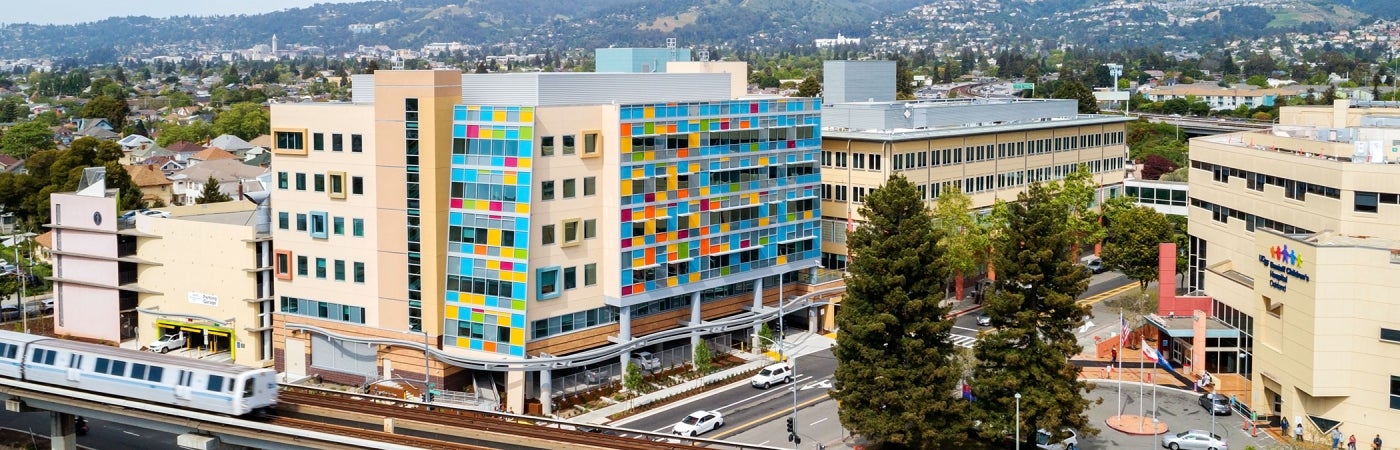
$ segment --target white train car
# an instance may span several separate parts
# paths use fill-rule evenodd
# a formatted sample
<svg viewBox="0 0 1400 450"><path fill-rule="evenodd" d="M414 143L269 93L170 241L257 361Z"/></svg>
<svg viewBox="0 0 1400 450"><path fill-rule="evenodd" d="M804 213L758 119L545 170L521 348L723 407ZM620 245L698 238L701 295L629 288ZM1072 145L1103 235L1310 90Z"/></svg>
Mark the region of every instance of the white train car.
<svg viewBox="0 0 1400 450"><path fill-rule="evenodd" d="M29 342L23 350L23 376L25 380L179 407L189 408L238 416L276 405L278 392L275 371L159 354L59 339L37 339ZM0 344L17 333L0 333Z"/></svg>
<svg viewBox="0 0 1400 450"><path fill-rule="evenodd" d="M22 379L22 364L25 354L24 348L32 342L49 339L48 337L29 334L4 331L0 336L0 377L16 379Z"/></svg>

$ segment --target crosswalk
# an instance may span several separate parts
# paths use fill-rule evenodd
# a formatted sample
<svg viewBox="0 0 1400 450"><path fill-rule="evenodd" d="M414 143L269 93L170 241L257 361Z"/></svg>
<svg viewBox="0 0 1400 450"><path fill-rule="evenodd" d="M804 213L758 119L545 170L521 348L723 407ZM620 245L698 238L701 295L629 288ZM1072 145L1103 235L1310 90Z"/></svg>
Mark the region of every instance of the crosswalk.
<svg viewBox="0 0 1400 450"><path fill-rule="evenodd" d="M977 340L977 338L972 336L967 336L952 334L949 337L955 346L965 347L968 348L972 348Z"/></svg>

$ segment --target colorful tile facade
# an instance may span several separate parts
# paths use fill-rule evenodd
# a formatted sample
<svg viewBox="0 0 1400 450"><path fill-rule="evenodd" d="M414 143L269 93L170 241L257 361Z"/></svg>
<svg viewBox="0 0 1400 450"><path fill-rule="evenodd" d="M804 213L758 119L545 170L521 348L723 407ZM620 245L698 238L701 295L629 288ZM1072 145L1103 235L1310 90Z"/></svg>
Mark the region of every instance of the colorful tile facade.
<svg viewBox="0 0 1400 450"><path fill-rule="evenodd" d="M820 103L819 99L793 98L692 103L629 105L621 107L620 148L621 211L621 294L628 296L820 257Z"/></svg>
<svg viewBox="0 0 1400 450"><path fill-rule="evenodd" d="M445 324L445 344L480 351L523 357L526 334L526 313L531 187L534 109L529 107L458 106L454 106L449 223Z"/></svg>

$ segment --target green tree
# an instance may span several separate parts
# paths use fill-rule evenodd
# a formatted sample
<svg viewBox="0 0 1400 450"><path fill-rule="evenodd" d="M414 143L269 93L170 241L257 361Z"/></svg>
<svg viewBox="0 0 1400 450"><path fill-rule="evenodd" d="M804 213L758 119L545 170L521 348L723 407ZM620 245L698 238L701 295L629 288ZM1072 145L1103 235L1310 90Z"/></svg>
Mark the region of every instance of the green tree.
<svg viewBox="0 0 1400 450"><path fill-rule="evenodd" d="M822 90L822 86L815 76L807 76L798 86L797 97L816 97L820 95Z"/></svg>
<svg viewBox="0 0 1400 450"><path fill-rule="evenodd" d="M972 209L972 200L955 185L940 194L935 203L932 211L933 225L939 237L937 247L942 254L939 264L951 271L954 278L956 298L962 299L964 275L985 267L989 255L990 241L985 228L978 221Z"/></svg>
<svg viewBox="0 0 1400 450"><path fill-rule="evenodd" d="M913 77L908 69L909 62L901 57L896 57L895 61L896 65L896 95L899 100L911 100L915 98L914 95Z"/></svg>
<svg viewBox="0 0 1400 450"><path fill-rule="evenodd" d="M1060 81L1058 88L1051 94L1051 98L1060 99L1074 99L1078 101L1078 112L1082 114L1095 114L1099 112L1097 101L1089 87L1075 79L1069 79Z"/></svg>
<svg viewBox="0 0 1400 450"><path fill-rule="evenodd" d="M1247 84L1262 88L1268 88L1267 77L1263 75L1254 75L1249 77L1246 81Z"/></svg>
<svg viewBox="0 0 1400 450"><path fill-rule="evenodd" d="M949 338L952 322L946 318L947 308L942 306L944 271L938 263L942 257L933 220L912 183L898 174L868 195L858 213L867 221L849 235L850 261L847 289L837 321L840 329L834 353L838 362L832 397L839 401L839 418L850 431L877 442L917 448L955 448L967 438L966 403L954 395L962 372Z"/></svg>
<svg viewBox="0 0 1400 450"><path fill-rule="evenodd" d="M694 367L696 371L702 374L708 373L713 369L712 360L713 356L707 344L702 340L695 346L694 353Z"/></svg>
<svg viewBox="0 0 1400 450"><path fill-rule="evenodd" d="M1170 220L1164 215L1151 208L1139 206L1121 211L1115 211L1109 219L1110 229L1106 239L1102 259L1105 266L1113 270L1120 271L1128 278L1138 282L1141 293L1145 295L1149 283L1157 280L1159 272L1158 265L1158 248L1160 243L1175 243L1175 229Z"/></svg>
<svg viewBox="0 0 1400 450"><path fill-rule="evenodd" d="M760 338L758 343L760 351L766 352L773 343L774 341L774 333L768 323L763 323L760 328L759 333Z"/></svg>
<svg viewBox="0 0 1400 450"><path fill-rule="evenodd" d="M1020 394L1021 436L1030 437L1036 429L1056 430L1067 427L1094 434L1086 413L1089 404L1087 384L1077 380L1079 371L1068 359L1082 350L1073 330L1081 325L1089 309L1076 303L1076 297L1088 287L1088 273L1074 264L1071 252L1074 236L1066 224L1069 214L1054 198L1060 194L1054 185L1032 183L1014 202L1001 202L993 209L998 229L993 232L994 257L997 274L996 288L984 300L984 311L990 316L994 329L976 342L974 351L978 364L974 371L973 388L978 400L972 404L972 418L980 422L978 433L986 440L1000 440L1013 433L1017 425L1012 414L1015 394Z"/></svg>
<svg viewBox="0 0 1400 450"><path fill-rule="evenodd" d="M623 384L626 389L634 393L640 393L643 386L643 375L640 367L634 362L629 361L626 367L623 379Z"/></svg>
<svg viewBox="0 0 1400 450"><path fill-rule="evenodd" d="M1098 186L1087 166L1081 163L1060 183L1053 183L1051 189L1059 192L1052 200L1067 212L1065 225L1072 239L1071 261L1077 261L1083 245L1096 244L1104 238L1105 233L1099 212L1093 208L1098 192Z"/></svg>
<svg viewBox="0 0 1400 450"><path fill-rule="evenodd" d="M203 186L199 198L195 199L197 204L217 203L231 201L232 199L228 194L224 193L220 190L220 184L218 180L211 175Z"/></svg>
<svg viewBox="0 0 1400 450"><path fill-rule="evenodd" d="M165 147L180 141L195 142L203 142L213 137L213 127L210 123L202 121L194 121L186 125L167 122L159 125L156 140L158 145Z"/></svg>
<svg viewBox="0 0 1400 450"><path fill-rule="evenodd" d="M110 96L102 95L94 98L84 105L79 114L83 118L105 118L114 130L120 130L124 128L127 115L131 112L125 101Z"/></svg>
<svg viewBox="0 0 1400 450"><path fill-rule="evenodd" d="M48 125L38 121L30 121L11 126L0 138L0 152L21 159L25 159L37 152L56 148L53 132Z"/></svg>
<svg viewBox="0 0 1400 450"><path fill-rule="evenodd" d="M245 140L250 140L264 134L268 134L270 129L270 113L260 105L253 103L236 103L218 114L213 123L213 131L219 135L230 134Z"/></svg>

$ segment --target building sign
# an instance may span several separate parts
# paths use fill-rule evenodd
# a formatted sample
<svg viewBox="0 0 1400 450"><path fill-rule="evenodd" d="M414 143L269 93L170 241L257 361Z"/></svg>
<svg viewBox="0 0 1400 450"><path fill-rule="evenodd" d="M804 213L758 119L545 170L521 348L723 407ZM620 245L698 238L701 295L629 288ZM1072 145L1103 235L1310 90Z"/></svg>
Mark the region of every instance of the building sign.
<svg viewBox="0 0 1400 450"><path fill-rule="evenodd" d="M1289 249L1287 245L1271 247L1268 255L1259 255L1259 262L1268 270L1270 287L1286 293L1289 278L1303 282L1310 282L1310 276L1299 271L1304 258L1295 250Z"/></svg>
<svg viewBox="0 0 1400 450"><path fill-rule="evenodd" d="M197 304L207 306L218 306L218 301L217 296L213 295L194 292L188 292L188 301L193 304Z"/></svg>

